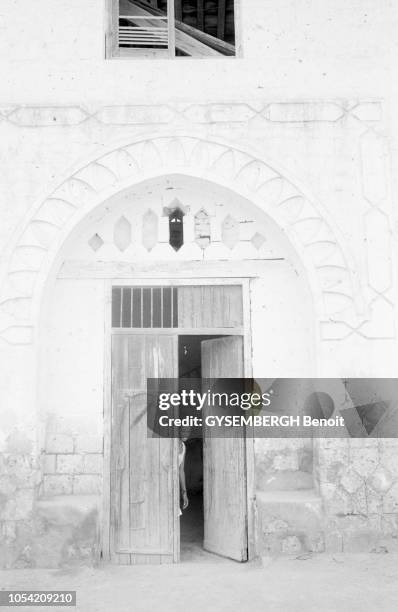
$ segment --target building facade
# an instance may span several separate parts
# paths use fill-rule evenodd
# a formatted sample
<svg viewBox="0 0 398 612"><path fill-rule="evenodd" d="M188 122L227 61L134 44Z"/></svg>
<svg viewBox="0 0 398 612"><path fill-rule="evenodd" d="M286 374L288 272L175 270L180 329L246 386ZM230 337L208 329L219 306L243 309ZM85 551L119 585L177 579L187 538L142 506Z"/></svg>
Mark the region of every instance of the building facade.
<svg viewBox="0 0 398 612"><path fill-rule="evenodd" d="M147 553L153 561L179 559L174 481L161 498L152 498L137 475L137 489L129 476L129 503L124 504L119 472L126 471L120 439L113 437L118 402L128 407L134 387L115 366L122 328L136 334L131 359L141 363L146 351L133 353L140 342L151 348L143 376L179 373L172 365L175 336L235 336L241 338L243 359L238 374L257 377L394 378L397 373L396 299L396 99L393 69L398 51L394 38L398 10L388 2L316 2L235 0L235 57L140 57L109 54L113 5L99 0L42 2L39 21L33 3L5 2L1 18L1 229L0 353L1 357L0 499L1 563L3 567L50 567L97 562L100 558L131 564ZM398 448L395 438L346 439L335 440L247 439L244 450L245 512L248 558L277 553L395 550L398 533ZM165 542L161 530L139 550L115 545L114 533L121 537L123 507L129 514L127 529L143 528L147 516L164 517L163 501L171 513ZM168 288L178 289L178 321L155 323L157 288L164 308ZM130 299L130 315L117 321L111 315L114 289ZM177 249L170 242L170 215L178 211L184 228ZM143 444L144 432L130 426L126 449L135 462L134 449ZM133 324L134 288L140 292L141 321ZM144 292L150 287L151 320L145 325ZM173 474L173 448L165 464ZM213 304L215 316L205 316L207 304Z"/></svg>

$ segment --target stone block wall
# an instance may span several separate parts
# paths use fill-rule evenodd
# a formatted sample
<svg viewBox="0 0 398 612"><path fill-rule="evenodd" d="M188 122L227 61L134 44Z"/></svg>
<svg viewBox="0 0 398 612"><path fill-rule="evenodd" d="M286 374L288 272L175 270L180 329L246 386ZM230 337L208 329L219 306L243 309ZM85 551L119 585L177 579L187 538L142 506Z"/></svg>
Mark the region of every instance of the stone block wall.
<svg viewBox="0 0 398 612"><path fill-rule="evenodd" d="M382 439L320 440L316 453L319 464L319 489L324 505L325 517L326 549L333 551L355 552L364 551L398 552L398 442L393 439Z"/></svg>
<svg viewBox="0 0 398 612"><path fill-rule="evenodd" d="M265 554L309 552L398 552L398 441L394 439L359 439L280 440L261 440L256 443L256 466L258 533L259 552ZM303 478L303 472L300 466L304 466L307 477Z"/></svg>
<svg viewBox="0 0 398 612"><path fill-rule="evenodd" d="M99 561L100 553L99 512L99 498L92 496L58 496L48 500L33 499L27 490L24 494L18 493L14 498L18 510L13 514L1 513L0 550L0 564L2 568L14 568L18 569L42 567L51 568L70 567L76 565L94 565Z"/></svg>
<svg viewBox="0 0 398 612"><path fill-rule="evenodd" d="M102 448L98 447L97 439L92 437L79 440L79 445L69 436L54 436L49 443L50 453L37 455L30 443L19 435L10 440L6 452L0 455L0 567L9 568L59 567L80 564L90 565L97 562L99 557L99 507L101 503L102 479Z"/></svg>
<svg viewBox="0 0 398 612"><path fill-rule="evenodd" d="M103 463L102 440L94 436L76 436L59 434L47 437L46 450L42 457L43 482L40 491L40 497L48 497L60 495L97 495L101 493Z"/></svg>
<svg viewBox="0 0 398 612"><path fill-rule="evenodd" d="M263 555L296 554L325 551L324 516L323 501L317 489L315 480L313 440L309 439L275 439L270 438L255 440L256 460L256 511L257 515L256 544L258 554Z"/></svg>
<svg viewBox="0 0 398 612"><path fill-rule="evenodd" d="M41 477L40 463L37 458L34 441L22 432L15 429L7 438L3 451L0 455L0 566L4 567L11 566L18 562L19 556L24 554L24 549L27 543L20 538L21 533L27 532L33 515L34 503L42 476Z"/></svg>
<svg viewBox="0 0 398 612"><path fill-rule="evenodd" d="M315 488L313 472L313 447L312 440L302 439L271 439L256 439L256 488L260 491L292 491Z"/></svg>
<svg viewBox="0 0 398 612"><path fill-rule="evenodd" d="M312 488L305 490L292 490L265 492L257 491L256 496L257 521L256 544L256 551L259 556L294 554L325 553L325 539L324 514L322 499Z"/></svg>

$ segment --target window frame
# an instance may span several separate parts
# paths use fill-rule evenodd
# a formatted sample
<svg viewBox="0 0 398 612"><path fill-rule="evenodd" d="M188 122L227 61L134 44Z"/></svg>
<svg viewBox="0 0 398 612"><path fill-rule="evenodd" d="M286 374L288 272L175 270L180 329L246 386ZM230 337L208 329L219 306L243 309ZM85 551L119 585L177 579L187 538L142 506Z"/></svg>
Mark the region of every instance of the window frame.
<svg viewBox="0 0 398 612"><path fill-rule="evenodd" d="M212 56L206 57L198 55L176 56L175 51L175 4L174 0L167 0L168 4L168 13L173 17L168 19L169 37L169 45L165 50L159 49L127 49L123 50L119 46L118 34L119 30L119 0L105 0L105 59L122 60L163 59L195 60L199 59L216 60L233 60L242 58L241 29L241 0L234 0L234 9L235 53L232 55L227 55L221 54L217 56Z"/></svg>

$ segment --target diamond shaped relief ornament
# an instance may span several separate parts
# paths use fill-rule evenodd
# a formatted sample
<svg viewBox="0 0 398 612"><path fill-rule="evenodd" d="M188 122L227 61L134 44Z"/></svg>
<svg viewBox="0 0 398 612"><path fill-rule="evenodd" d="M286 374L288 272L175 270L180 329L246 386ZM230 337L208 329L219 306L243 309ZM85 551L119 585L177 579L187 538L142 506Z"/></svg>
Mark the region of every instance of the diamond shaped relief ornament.
<svg viewBox="0 0 398 612"><path fill-rule="evenodd" d="M258 233L254 234L251 240L252 245L258 250L262 247L266 240L265 237L261 234L257 232Z"/></svg>
<svg viewBox="0 0 398 612"><path fill-rule="evenodd" d="M91 248L94 252L98 251L104 243L104 242L100 236L96 233L89 239L88 243Z"/></svg>

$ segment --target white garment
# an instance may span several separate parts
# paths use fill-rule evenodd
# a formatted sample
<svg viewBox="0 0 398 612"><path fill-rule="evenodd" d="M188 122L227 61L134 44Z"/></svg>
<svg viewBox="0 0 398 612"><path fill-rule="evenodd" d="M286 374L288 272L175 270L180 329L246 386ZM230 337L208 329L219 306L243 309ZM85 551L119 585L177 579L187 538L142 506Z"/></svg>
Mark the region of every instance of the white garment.
<svg viewBox="0 0 398 612"><path fill-rule="evenodd" d="M179 442L178 462L179 468L184 464L186 452L186 446L184 442L180 439ZM179 508L179 516L181 516L182 512L181 508Z"/></svg>
<svg viewBox="0 0 398 612"><path fill-rule="evenodd" d="M180 468L183 463L184 463L186 451L186 446L184 442L180 439L179 441L179 445L178 462Z"/></svg>

